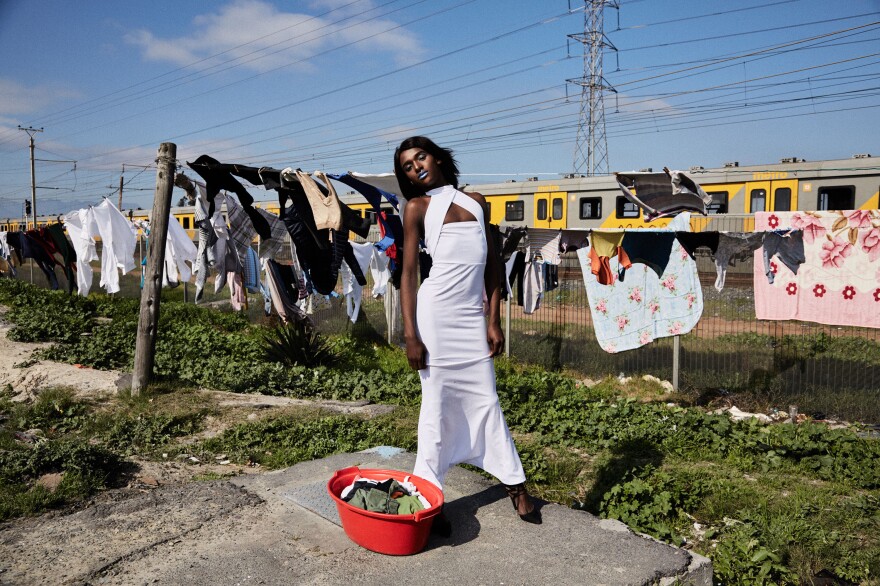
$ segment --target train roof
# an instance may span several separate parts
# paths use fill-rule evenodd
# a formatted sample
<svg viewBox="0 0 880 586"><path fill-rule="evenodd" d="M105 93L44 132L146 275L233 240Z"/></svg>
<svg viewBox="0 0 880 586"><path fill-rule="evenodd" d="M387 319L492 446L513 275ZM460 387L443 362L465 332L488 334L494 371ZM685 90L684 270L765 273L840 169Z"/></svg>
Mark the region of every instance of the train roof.
<svg viewBox="0 0 880 586"><path fill-rule="evenodd" d="M778 163L757 165L740 166L736 161L717 168L705 168L701 166L693 166L687 169L674 169L683 172L698 182L716 183L750 181L783 178L775 174L785 174L786 178L796 178L801 174L808 174L813 177L848 175L868 175L880 172L880 157L873 157L869 155L856 155L849 159L842 159L815 161L806 161L797 157L785 158ZM564 174L556 179L540 179L536 177L525 180L513 180L491 183L474 183L461 186L466 189L483 190L489 194L496 192L553 191L618 189L614 174L591 176L573 174ZM620 173L658 172L662 169L642 168L616 171Z"/></svg>

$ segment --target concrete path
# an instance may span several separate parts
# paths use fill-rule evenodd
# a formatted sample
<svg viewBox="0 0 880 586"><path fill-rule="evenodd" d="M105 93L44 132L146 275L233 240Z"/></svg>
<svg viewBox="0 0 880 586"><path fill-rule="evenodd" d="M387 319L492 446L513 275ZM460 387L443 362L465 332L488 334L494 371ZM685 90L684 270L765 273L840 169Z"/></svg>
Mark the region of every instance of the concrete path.
<svg viewBox="0 0 880 586"><path fill-rule="evenodd" d="M711 585L711 564L707 559L636 534L617 521L600 520L590 514L550 503L542 503L543 525L533 526L518 519L500 485L458 467L447 478L445 510L453 525L452 538L431 537L424 552L410 556L386 556L368 551L351 542L336 521L335 507L323 488L334 471L351 466L412 470L415 455L382 449L371 452L339 455L303 463L275 472L183 486L170 486L95 505L70 515L44 516L37 525L12 523L0 528L0 584L185 584L189 585L300 584L416 585L551 584L620 585L679 584Z"/></svg>

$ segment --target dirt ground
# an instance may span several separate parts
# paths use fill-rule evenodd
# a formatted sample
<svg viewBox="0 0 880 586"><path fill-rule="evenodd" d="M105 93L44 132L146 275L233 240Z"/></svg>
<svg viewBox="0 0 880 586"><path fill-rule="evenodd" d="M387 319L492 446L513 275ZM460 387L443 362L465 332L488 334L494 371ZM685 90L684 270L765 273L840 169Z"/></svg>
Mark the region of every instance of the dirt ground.
<svg viewBox="0 0 880 586"><path fill-rule="evenodd" d="M154 461L132 457L136 470L125 487L103 492L71 508L0 524L0 584L128 584L133 575L117 576L118 565L199 536L197 543L216 541L244 526L265 532L278 529L266 526L267 510L262 500L222 479L264 474L259 466L242 466L219 458L208 463L185 458ZM11 325L2 318L6 308L0 307L0 388L12 388L14 401L31 401L48 388L61 387L71 389L78 398L100 402L111 400L118 391L130 385L130 373L98 370L31 358L33 352L47 344L21 343L6 338ZM313 401L258 395L245 395L200 388L198 401L215 408L221 415L207 417L204 431L183 441L191 442L217 435L233 425L304 408L373 416L390 411L394 407L363 402ZM136 583L152 583L148 576L137 576ZM198 556L197 547L191 553Z"/></svg>

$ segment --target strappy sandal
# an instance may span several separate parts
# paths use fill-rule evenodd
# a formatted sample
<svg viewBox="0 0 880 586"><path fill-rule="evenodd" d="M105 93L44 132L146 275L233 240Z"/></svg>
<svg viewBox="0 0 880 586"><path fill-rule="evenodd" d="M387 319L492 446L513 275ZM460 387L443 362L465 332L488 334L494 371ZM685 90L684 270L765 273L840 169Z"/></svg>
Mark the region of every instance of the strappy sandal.
<svg viewBox="0 0 880 586"><path fill-rule="evenodd" d="M514 509L522 520L537 525L542 524L542 516L539 509L533 504L532 510L524 514L519 514L517 503L519 499L523 497L530 498L528 492L525 487L524 483L516 485L504 485L506 491L511 500Z"/></svg>

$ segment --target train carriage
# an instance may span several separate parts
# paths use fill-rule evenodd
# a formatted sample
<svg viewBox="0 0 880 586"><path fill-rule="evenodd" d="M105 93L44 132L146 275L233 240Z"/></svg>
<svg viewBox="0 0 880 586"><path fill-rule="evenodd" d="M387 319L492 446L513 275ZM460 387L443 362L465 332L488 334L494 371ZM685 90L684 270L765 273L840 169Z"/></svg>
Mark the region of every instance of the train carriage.
<svg viewBox="0 0 880 586"><path fill-rule="evenodd" d="M777 164L740 167L736 162L717 169L694 167L684 171L713 198L706 217L695 215L692 220L692 230L715 229L749 231L753 229L752 213L760 211L880 209L880 157L856 155L849 159L809 162L796 158L783 159ZM670 220L663 218L647 223L643 211L623 196L613 175L591 177L565 175L555 180L530 179L486 184L462 185L463 190L481 192L490 206L490 222L504 226L523 226L554 229L625 228L664 227ZM366 218L375 214L363 197L347 188L339 191L341 199ZM172 213L192 237L196 237L192 206L172 208ZM21 218L0 218L0 231L14 231L26 226ZM265 200L254 204L275 214L279 212L277 200ZM123 210L130 219L148 219L149 210ZM56 221L58 216L40 216L37 223L41 226ZM392 212L391 206L383 202L383 209ZM718 222L723 217L735 221Z"/></svg>

